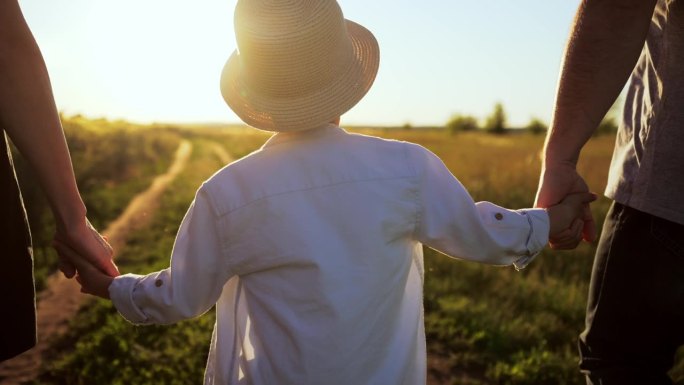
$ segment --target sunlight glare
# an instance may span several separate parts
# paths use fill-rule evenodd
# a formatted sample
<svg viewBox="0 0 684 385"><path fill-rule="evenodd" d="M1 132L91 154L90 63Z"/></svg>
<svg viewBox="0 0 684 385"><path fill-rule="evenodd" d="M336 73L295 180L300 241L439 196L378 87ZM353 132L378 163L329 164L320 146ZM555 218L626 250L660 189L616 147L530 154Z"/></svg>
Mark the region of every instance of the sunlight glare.
<svg viewBox="0 0 684 385"><path fill-rule="evenodd" d="M78 95L78 99L69 103L65 112L78 113L82 106L101 105L95 115L118 116L142 122L165 120L180 121L197 120L191 112L205 109L209 106L228 120L233 118L220 97L218 82L222 66L235 47L232 23L232 5L230 1L207 1L197 4L177 0L171 1L152 0L140 2L129 0L123 0L116 2L93 2L87 5L87 17L75 33L78 39L70 43L82 46L80 65L87 69L82 75L101 92L96 95ZM57 100L60 94L62 84L55 84ZM94 98L100 99L98 104L88 101Z"/></svg>

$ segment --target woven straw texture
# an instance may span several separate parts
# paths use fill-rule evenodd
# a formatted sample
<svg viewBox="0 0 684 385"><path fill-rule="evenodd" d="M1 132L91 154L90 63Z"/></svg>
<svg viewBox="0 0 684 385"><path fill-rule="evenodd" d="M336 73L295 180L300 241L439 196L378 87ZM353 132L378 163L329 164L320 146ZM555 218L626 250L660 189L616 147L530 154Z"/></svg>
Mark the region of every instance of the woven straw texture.
<svg viewBox="0 0 684 385"><path fill-rule="evenodd" d="M370 88L376 76L379 64L379 47L372 33L360 25L345 19L337 2L333 0L239 0L235 12L235 26L238 48L227 61L221 76L221 92L228 105L244 122L258 129L281 132L306 130L322 126L346 112L361 100Z"/></svg>

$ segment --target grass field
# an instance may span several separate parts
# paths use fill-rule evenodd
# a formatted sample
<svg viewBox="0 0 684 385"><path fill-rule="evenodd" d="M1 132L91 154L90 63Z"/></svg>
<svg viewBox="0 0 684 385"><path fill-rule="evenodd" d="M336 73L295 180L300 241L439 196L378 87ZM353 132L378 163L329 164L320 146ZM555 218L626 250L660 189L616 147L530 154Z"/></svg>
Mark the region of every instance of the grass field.
<svg viewBox="0 0 684 385"><path fill-rule="evenodd" d="M111 122L104 120L89 120L77 117L64 120L64 126L80 191L88 209L88 216L96 228L101 228L118 216L133 196L147 187L155 175L167 169L180 137L168 128L162 127L152 130L146 127L125 122ZM50 245L54 234L54 223L48 208L48 204L30 169L20 156L15 153L15 164L29 218L33 242L36 289L41 290L44 286L47 275L55 269L57 264L56 255Z"/></svg>
<svg viewBox="0 0 684 385"><path fill-rule="evenodd" d="M583 326L584 308L595 245L584 244L576 250L565 252L544 251L525 271L517 272L511 268L496 268L454 260L426 249L425 306L427 339L433 379L443 384L582 384L583 380L576 370L576 339ZM210 147L218 143L237 158L257 148L268 136L262 133L194 127L190 128L128 128L121 133L121 142L108 140L112 152L131 146L131 141L139 142L140 151L124 156L129 168L127 176L119 178L115 167L112 178L103 180L96 167L89 167L94 161L82 154L112 134L109 129L91 128L83 146L72 146L80 185L87 186L90 214L95 213L100 226L111 219L111 214L131 193L140 189L142 182L126 182L134 175L149 176L168 164L174 146L182 136L193 141L194 151L188 167L161 198L159 210L148 229L132 235L126 248L120 251L118 262L123 272L147 272L167 266L175 232L199 184L222 166ZM214 315L210 312L197 319L166 327L134 327L122 319L107 301L94 300L84 307L72 322L68 333L54 342L38 384L184 384L201 383ZM361 131L381 136L420 143L438 154L477 200L487 200L513 209L532 206L540 165L538 154L544 137L525 134L494 136L478 133L450 135L440 131L406 130ZM612 151L613 137L603 136L592 139L584 151L579 168L593 191L602 192ZM604 197L594 204L593 211L600 224L609 204ZM678 384L684 384L684 360L680 359L672 374ZM106 184L122 189L120 193L99 190ZM135 163L141 153L151 157L145 162ZM79 122L82 126L95 123Z"/></svg>

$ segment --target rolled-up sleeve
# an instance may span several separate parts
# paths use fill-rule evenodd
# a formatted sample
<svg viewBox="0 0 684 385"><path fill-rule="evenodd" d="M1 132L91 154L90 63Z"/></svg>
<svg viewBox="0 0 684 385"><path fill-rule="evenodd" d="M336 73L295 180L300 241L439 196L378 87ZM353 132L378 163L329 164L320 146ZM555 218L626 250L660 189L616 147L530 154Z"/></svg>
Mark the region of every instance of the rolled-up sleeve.
<svg viewBox="0 0 684 385"><path fill-rule="evenodd" d="M232 275L223 252L217 217L205 192L200 188L180 226L173 249L169 268L145 275L128 274L115 278L109 288L110 297L116 308L124 318L135 324L169 324L200 315L210 309L217 301L225 283Z"/></svg>
<svg viewBox="0 0 684 385"><path fill-rule="evenodd" d="M417 223L417 236L419 241L426 245L450 256L462 259L497 265L513 265L518 269L522 269L541 251L548 241L549 221L546 211L542 209L532 209L512 210L501 207L489 202L475 202L463 186L451 173L439 158L424 148L416 146L412 154L420 178L419 195L419 213Z"/></svg>

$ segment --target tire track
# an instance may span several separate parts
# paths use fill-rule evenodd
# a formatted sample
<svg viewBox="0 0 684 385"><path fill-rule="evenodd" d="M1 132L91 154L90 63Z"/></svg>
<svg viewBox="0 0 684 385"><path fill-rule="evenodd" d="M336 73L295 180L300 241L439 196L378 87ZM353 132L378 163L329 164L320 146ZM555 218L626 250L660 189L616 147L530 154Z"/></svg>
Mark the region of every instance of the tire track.
<svg viewBox="0 0 684 385"><path fill-rule="evenodd" d="M229 164L230 163L234 160L232 156L227 152L223 146L218 143L214 142L213 144L212 142L211 148L212 152L217 156L219 160L223 165L224 166Z"/></svg>
<svg viewBox="0 0 684 385"><path fill-rule="evenodd" d="M59 271L48 277L46 289L39 294L37 300L37 311L38 341L36 347L12 359L0 364L0 385L16 385L33 380L38 376L42 361L42 356L49 346L50 341L55 337L61 335L67 330L69 321L88 297L80 293L80 287L74 279L66 279ZM127 235L132 231L142 228L148 224L158 206L159 198L168 186L186 166L192 152L192 144L188 141L183 139L175 153L173 162L166 173L157 176L146 190L136 195L130 202L122 214L107 227L102 233L106 237L116 252L125 246Z"/></svg>

